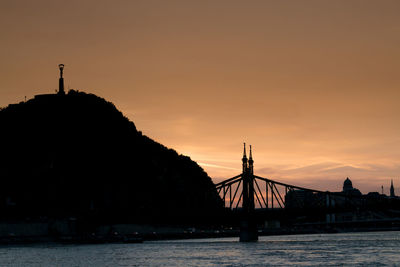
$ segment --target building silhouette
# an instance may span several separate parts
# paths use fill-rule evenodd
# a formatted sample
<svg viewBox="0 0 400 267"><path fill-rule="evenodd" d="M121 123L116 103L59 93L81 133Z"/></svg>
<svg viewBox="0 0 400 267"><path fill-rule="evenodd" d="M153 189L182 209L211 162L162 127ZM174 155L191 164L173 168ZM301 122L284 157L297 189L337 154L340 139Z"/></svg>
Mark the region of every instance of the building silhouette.
<svg viewBox="0 0 400 267"><path fill-rule="evenodd" d="M353 187L352 182L347 176L343 184L343 190L342 192L348 195L359 196L363 195L362 194L358 189Z"/></svg>
<svg viewBox="0 0 400 267"><path fill-rule="evenodd" d="M387 219L398 216L399 212L393 212L393 210L399 210L400 206L400 197L395 196L393 181L391 179L390 196L377 192L370 192L366 194L362 194L358 189L353 187L352 181L347 177L343 183L343 190L340 192L333 192L329 199L329 206L324 200L327 196L322 192L315 192L304 190L292 190L288 192L285 197L285 209L295 211L304 210L304 214L308 210L313 210L313 214L322 214L330 209L330 219L325 222L345 222L365 220ZM317 215L314 219L309 213L307 218L303 214L298 218L317 221Z"/></svg>

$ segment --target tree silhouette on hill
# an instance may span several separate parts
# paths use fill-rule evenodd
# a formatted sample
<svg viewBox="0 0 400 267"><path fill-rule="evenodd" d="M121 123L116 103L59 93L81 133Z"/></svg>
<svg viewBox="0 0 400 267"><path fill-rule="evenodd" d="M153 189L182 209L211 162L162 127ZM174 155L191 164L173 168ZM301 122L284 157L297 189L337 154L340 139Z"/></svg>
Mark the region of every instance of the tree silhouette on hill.
<svg viewBox="0 0 400 267"><path fill-rule="evenodd" d="M1 144L0 163L0 207L4 216L15 218L42 216L55 217L78 216L92 216L105 220L136 220L169 219L182 216L197 217L217 212L222 208L222 203L211 180L201 167L188 157L181 155L141 134L132 123L111 103L92 94L70 90L67 95L50 95L38 96L28 101L8 106L0 110L0 140Z"/></svg>

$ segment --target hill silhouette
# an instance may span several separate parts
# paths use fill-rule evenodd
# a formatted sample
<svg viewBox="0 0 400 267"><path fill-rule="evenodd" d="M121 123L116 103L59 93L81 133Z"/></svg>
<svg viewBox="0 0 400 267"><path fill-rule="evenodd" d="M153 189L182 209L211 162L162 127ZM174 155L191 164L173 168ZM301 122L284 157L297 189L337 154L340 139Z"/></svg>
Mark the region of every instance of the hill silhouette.
<svg viewBox="0 0 400 267"><path fill-rule="evenodd" d="M65 95L42 95L30 100L9 106L0 110L0 182L0 207L4 218L48 217L89 216L105 221L123 221L158 220L173 221L173 218L194 217L199 218L220 210L222 203L211 180L201 167L189 158L150 139L137 130L133 122L129 121L113 104L92 94L71 90Z"/></svg>

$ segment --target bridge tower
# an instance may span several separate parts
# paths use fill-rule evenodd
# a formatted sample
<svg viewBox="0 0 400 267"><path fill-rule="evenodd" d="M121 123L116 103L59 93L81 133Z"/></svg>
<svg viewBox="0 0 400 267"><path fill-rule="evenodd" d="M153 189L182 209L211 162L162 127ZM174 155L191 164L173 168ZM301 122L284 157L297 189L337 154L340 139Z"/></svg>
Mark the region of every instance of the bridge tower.
<svg viewBox="0 0 400 267"><path fill-rule="evenodd" d="M244 212L249 211L250 206L249 203L250 199L249 198L249 183L248 179L249 169L248 160L246 156L246 145L244 142L244 149L242 161L242 172L243 186L242 188L243 192L242 196L243 200L242 204L242 208Z"/></svg>
<svg viewBox="0 0 400 267"><path fill-rule="evenodd" d="M254 189L254 176L252 152L251 145L250 148L249 160L247 160L246 153L246 148L244 143L244 152L242 160L243 164L243 170L242 174L243 184L243 190L242 195L243 199L242 208L242 215L240 229L240 242L249 242L258 240L258 235L256 222L255 218Z"/></svg>
<svg viewBox="0 0 400 267"><path fill-rule="evenodd" d="M252 148L250 144L249 162L249 166L248 170L249 174L248 173L249 178L248 185L249 189L248 193L249 199L249 211L254 212L255 208L254 195L254 171L253 164L254 162L252 156Z"/></svg>

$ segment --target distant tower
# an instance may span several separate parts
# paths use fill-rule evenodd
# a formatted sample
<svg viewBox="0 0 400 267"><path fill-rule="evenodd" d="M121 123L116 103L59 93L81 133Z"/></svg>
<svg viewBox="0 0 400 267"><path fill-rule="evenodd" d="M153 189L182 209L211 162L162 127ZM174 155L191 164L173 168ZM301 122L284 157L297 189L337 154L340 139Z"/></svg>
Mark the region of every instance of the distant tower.
<svg viewBox="0 0 400 267"><path fill-rule="evenodd" d="M393 184L393 179L391 179L390 195L390 197L395 197L395 194Z"/></svg>
<svg viewBox="0 0 400 267"><path fill-rule="evenodd" d="M59 89L58 94L61 95L65 95L64 86L63 74L64 64L59 64L60 73L59 84Z"/></svg>
<svg viewBox="0 0 400 267"><path fill-rule="evenodd" d="M244 142L244 149L242 161L243 165L242 163L243 169L243 173L247 172L248 165L247 164L248 161L246 155L246 145Z"/></svg>

